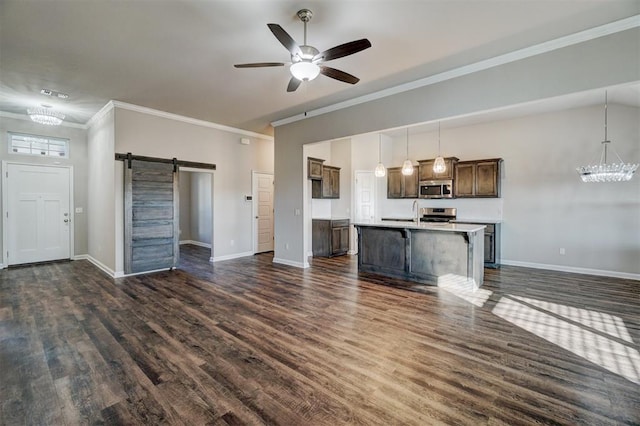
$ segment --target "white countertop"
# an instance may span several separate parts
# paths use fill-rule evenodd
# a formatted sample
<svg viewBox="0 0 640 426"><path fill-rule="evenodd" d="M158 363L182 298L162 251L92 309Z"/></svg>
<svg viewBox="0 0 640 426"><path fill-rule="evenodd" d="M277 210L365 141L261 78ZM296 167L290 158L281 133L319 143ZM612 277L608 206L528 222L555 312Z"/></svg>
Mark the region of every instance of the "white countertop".
<svg viewBox="0 0 640 426"><path fill-rule="evenodd" d="M484 219L464 218L457 218L452 221L453 222L457 222L485 224L496 224L504 222L501 220Z"/></svg>
<svg viewBox="0 0 640 426"><path fill-rule="evenodd" d="M485 225L478 224L441 223L425 222L418 224L412 221L403 222L391 221L363 223L354 223L355 226L381 227L394 228L399 228L423 230L445 231L450 232L476 232L484 229Z"/></svg>

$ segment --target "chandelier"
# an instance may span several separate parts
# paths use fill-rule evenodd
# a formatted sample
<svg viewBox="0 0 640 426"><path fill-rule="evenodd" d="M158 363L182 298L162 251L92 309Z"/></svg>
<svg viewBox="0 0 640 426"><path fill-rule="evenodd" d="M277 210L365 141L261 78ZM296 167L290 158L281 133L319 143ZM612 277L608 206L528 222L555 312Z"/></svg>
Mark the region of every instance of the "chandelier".
<svg viewBox="0 0 640 426"><path fill-rule="evenodd" d="M605 105L604 110L605 114L604 127L604 140L602 141L603 149L601 154L599 163L590 165L582 166L576 168L583 182L614 182L629 181L638 167L638 164L624 163L607 137L607 93L605 90ZM607 163L609 144L619 163Z"/></svg>
<svg viewBox="0 0 640 426"><path fill-rule="evenodd" d="M28 115L30 116L31 120L37 123L47 125L60 125L65 117L65 115L51 109L51 106L45 105L40 106L42 107L31 108L27 109Z"/></svg>

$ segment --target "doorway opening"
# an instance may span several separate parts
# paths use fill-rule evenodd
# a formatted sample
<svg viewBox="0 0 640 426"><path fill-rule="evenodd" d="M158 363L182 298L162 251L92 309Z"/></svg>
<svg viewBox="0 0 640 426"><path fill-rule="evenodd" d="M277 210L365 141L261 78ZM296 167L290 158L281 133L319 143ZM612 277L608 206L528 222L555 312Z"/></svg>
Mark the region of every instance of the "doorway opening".
<svg viewBox="0 0 640 426"><path fill-rule="evenodd" d="M205 261L212 262L215 248L213 243L214 239L213 194L213 170L182 167L179 170L179 234L180 258L191 263L204 263Z"/></svg>

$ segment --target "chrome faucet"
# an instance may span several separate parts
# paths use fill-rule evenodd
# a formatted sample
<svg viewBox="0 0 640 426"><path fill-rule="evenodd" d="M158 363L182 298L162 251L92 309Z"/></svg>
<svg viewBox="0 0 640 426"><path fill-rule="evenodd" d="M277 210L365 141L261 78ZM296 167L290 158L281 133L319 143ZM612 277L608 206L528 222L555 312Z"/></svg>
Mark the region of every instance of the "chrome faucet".
<svg viewBox="0 0 640 426"><path fill-rule="evenodd" d="M415 209L415 215L413 220L417 223L415 224L419 224L419 214L420 208L419 210L418 199L414 200L412 207L412 213L413 213Z"/></svg>

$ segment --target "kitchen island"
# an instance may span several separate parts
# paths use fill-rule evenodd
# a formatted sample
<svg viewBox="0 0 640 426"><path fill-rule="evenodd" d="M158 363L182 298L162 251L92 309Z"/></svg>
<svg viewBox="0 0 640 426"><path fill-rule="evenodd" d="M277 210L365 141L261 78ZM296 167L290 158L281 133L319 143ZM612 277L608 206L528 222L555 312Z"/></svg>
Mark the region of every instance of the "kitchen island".
<svg viewBox="0 0 640 426"><path fill-rule="evenodd" d="M484 277L484 225L477 225L450 223L382 222L354 224L358 237L358 270L417 282L436 285L443 282L454 282L470 284L475 288L482 285Z"/></svg>

